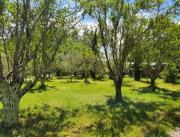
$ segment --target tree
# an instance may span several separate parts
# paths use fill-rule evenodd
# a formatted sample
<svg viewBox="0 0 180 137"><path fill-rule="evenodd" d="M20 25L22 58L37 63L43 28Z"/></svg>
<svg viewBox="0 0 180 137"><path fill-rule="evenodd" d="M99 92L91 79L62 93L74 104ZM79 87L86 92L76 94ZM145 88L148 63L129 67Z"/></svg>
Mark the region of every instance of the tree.
<svg viewBox="0 0 180 137"><path fill-rule="evenodd" d="M81 66L85 73L83 74L85 74L85 78L84 82L87 83L89 83L88 78L88 72L93 68L94 60L95 56L94 58L94 54L90 47L88 47L88 46L81 43L80 42L81 46L80 44L81 48L81 52L82 60L82 65Z"/></svg>
<svg viewBox="0 0 180 137"><path fill-rule="evenodd" d="M50 40L54 34L58 35L60 31L57 30L64 30L65 27L69 31L79 22L79 18L73 25L69 25L70 23L63 21L67 21L74 23L71 19L73 14L77 12L80 9L75 9L75 11L69 13L67 7L63 8L58 8L60 7L56 5L62 1L43 0L43 1L17 0L15 1L4 1L4 11L2 10L0 11L2 31L1 30L0 43L1 55L6 58L0 58L0 100L3 105L3 119L5 127L9 127L17 125L19 120L18 114L19 108L19 104L21 99L37 82L45 72L45 70L48 64L49 66L52 59L53 61L57 51L58 51L57 46L49 48L46 39ZM61 39L63 35L59 35L61 38L55 37L57 45L60 44ZM29 67L31 67L33 71L30 76L28 74ZM26 81L26 80L29 76L32 80ZM42 69L42 74L39 70L40 66ZM38 65L40 61L43 65ZM53 52L49 51L53 48ZM4 68L7 66L8 70ZM48 53L48 57L46 56ZM51 9L54 8L54 10Z"/></svg>
<svg viewBox="0 0 180 137"><path fill-rule="evenodd" d="M151 80L150 88L153 90L157 89L156 88L155 82L158 76L160 76L160 74L164 68L164 66L168 64L170 60L170 58L169 53L173 53L175 49L176 52L177 50L177 49L173 47L176 47L176 45L179 45L177 40L175 41L173 40L177 39L178 35L174 36L174 31L171 30L174 28L174 22L168 17L157 16L156 20L160 20L154 24L152 28L147 33L144 43L148 44L144 47L144 51L146 51L143 58L146 59L143 61L145 61L144 65L146 72L147 75Z"/></svg>
<svg viewBox="0 0 180 137"><path fill-rule="evenodd" d="M115 1L107 0L103 1L99 0L94 0L90 2L79 1L84 9L85 13L87 13L92 16L97 20L99 29L98 30L100 34L102 46L104 51L104 53L106 60L107 66L115 86L116 94L116 102L123 101L122 93L121 89L124 76L124 72L125 64L127 58L130 54L133 48L137 46L140 39L142 38L146 31L150 29L152 24L149 22L143 30L144 21L145 23L147 18L139 16L141 12L146 12L150 14L152 12L157 8L163 5L163 1L148 1L144 0L136 1L114 0ZM176 1L172 6L168 7L165 11L159 12L159 14L163 15L172 11L176 7L180 4Z"/></svg>
<svg viewBox="0 0 180 137"><path fill-rule="evenodd" d="M82 70L84 72L85 76L85 83L89 82L88 81L88 73L92 66L94 55L90 47L89 47L82 42L81 41L80 39L74 39L71 37L72 38L68 38L65 44L61 48L60 61L59 59L60 64L60 68L63 68L66 72L70 73L71 77L71 82L73 74L80 70ZM75 38L77 35L79 34L75 34Z"/></svg>
<svg viewBox="0 0 180 137"><path fill-rule="evenodd" d="M169 63L171 64L167 64L167 66L165 68L165 82L176 83L177 79L178 71L177 67L175 63Z"/></svg>
<svg viewBox="0 0 180 137"><path fill-rule="evenodd" d="M84 30L85 30L83 34L83 38L82 38L84 43L89 46L94 54L94 57L95 61L94 59L92 70L90 72L92 78L95 79L96 79L98 64L99 60L98 62L99 57L98 57L100 50L99 52L98 42L97 29L93 30L87 29L89 28L84 28Z"/></svg>
<svg viewBox="0 0 180 137"><path fill-rule="evenodd" d="M129 75L133 76L132 75L134 76L134 80L139 81L141 78L142 67L143 61L143 48L141 47L143 43L142 44L140 40L139 43L137 47L133 49L131 54L129 58L128 59L130 66L129 65L130 70L129 70L130 72L128 73L132 73Z"/></svg>
<svg viewBox="0 0 180 137"><path fill-rule="evenodd" d="M70 80L72 83L73 75L78 69L80 65L82 60L82 56L80 54L79 48L77 44L78 43L76 43L70 38L69 38L64 45L64 46L61 47L61 54L59 56L59 61L58 61L60 65L60 68L69 73L70 73Z"/></svg>
<svg viewBox="0 0 180 137"><path fill-rule="evenodd" d="M36 41L36 45L33 45L32 42L34 40L36 31L37 25L41 17L42 13L44 13L44 9L49 8L45 5L37 7L37 11L39 10L40 12L34 12L34 14L30 13L33 11L32 4L36 4L28 0L15 0L17 1L5 2L5 12L1 16L3 17L3 21L1 22L3 29L1 37L3 48L3 53L6 58L9 72L3 73L3 67L2 58L0 58L0 93L1 97L0 100L3 105L3 112L4 126L9 127L14 126L18 124L18 118L19 104L20 100L27 92L31 88L35 85L38 80L38 76L34 76L34 80L24 83L26 76L27 67L28 63L32 61L33 57L37 54L38 49L41 43L42 36L40 36L40 40ZM46 1L50 4L52 2ZM48 29L43 32L46 33Z"/></svg>
<svg viewBox="0 0 180 137"><path fill-rule="evenodd" d="M54 65L57 53L58 53L60 48L64 43L65 41L69 36L72 32L70 31L74 31L74 27L82 20L82 17L78 17L77 15L80 10L81 9L77 6L76 5L71 8L66 6L58 7L59 8L55 7L62 1L56 1L56 2L53 7L49 8L42 16L42 26L42 30L46 30L49 24L49 22L56 22L51 28L51 29L48 33L44 34L42 43L41 56L39 68L41 75L41 79L40 77L41 83L40 87L42 88L46 88L45 81L48 73L49 74L50 73L53 65ZM45 0L45 4L47 3ZM71 56L70 54L69 58Z"/></svg>
<svg viewBox="0 0 180 137"><path fill-rule="evenodd" d="M167 55L166 62L168 63L165 67L165 80L166 82L170 82L175 83L180 73L180 40L179 42L180 36L180 24L179 24L175 22L171 28L169 34L170 32L170 38L171 36L170 42L172 46L171 49L171 51L167 53Z"/></svg>

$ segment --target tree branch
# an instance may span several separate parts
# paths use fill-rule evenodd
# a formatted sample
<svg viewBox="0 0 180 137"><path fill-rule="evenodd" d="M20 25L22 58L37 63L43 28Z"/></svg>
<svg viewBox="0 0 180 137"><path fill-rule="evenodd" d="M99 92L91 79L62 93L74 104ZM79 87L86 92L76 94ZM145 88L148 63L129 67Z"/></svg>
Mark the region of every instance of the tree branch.
<svg viewBox="0 0 180 137"><path fill-rule="evenodd" d="M3 72L3 66L1 57L1 53L0 56L0 82L4 79Z"/></svg>
<svg viewBox="0 0 180 137"><path fill-rule="evenodd" d="M20 97L22 97L31 89L35 86L39 78L37 77L35 77L34 81L30 81L25 85L23 89L22 88L19 94Z"/></svg>

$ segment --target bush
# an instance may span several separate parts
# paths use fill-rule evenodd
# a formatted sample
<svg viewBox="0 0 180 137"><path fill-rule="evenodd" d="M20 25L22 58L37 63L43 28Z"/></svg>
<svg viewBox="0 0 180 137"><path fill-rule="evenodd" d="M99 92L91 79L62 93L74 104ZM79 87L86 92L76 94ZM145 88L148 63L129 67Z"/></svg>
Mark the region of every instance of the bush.
<svg viewBox="0 0 180 137"><path fill-rule="evenodd" d="M173 64L168 64L165 69L165 82L176 83L178 74L178 70L175 63L171 63Z"/></svg>

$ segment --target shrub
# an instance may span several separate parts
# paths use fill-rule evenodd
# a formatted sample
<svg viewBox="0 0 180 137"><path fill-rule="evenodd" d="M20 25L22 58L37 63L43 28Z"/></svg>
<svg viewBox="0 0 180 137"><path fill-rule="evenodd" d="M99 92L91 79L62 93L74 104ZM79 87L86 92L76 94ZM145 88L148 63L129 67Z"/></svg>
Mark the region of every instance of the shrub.
<svg viewBox="0 0 180 137"><path fill-rule="evenodd" d="M170 63L172 64L168 64L165 69L165 82L176 83L178 72L178 70L175 63Z"/></svg>

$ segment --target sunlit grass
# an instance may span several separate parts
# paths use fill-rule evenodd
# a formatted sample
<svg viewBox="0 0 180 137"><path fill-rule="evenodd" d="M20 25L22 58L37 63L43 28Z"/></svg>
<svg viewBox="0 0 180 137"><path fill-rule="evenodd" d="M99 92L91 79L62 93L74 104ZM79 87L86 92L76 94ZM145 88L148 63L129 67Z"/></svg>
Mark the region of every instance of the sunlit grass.
<svg viewBox="0 0 180 137"><path fill-rule="evenodd" d="M149 136L162 137L166 136L168 131L179 125L178 121L180 121L180 84L176 85L164 83L163 80L158 80L156 85L160 88L155 91L144 90L148 85L146 78L139 82L134 81L132 78L125 78L122 91L126 103L123 105L114 103L114 87L111 80L97 81L91 80L90 84L86 84L81 80L76 80L72 83L68 82L67 79L56 79L54 78L47 82L47 90L43 90L37 89L38 85L22 98L20 105L20 129L16 130L15 129L7 134L14 135L14 136L19 135L24 137L29 136L50 136L70 136L68 137L77 136L89 137L98 136L111 136L134 137ZM0 136L8 133L2 128L0 130Z"/></svg>

